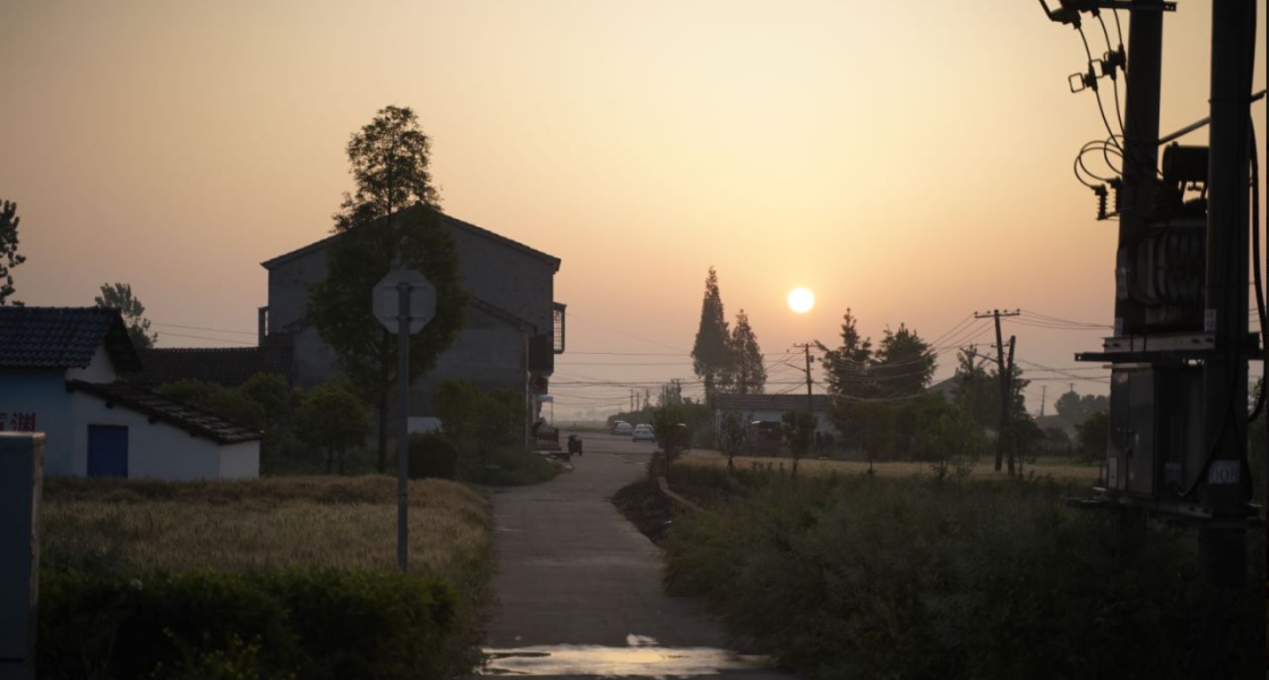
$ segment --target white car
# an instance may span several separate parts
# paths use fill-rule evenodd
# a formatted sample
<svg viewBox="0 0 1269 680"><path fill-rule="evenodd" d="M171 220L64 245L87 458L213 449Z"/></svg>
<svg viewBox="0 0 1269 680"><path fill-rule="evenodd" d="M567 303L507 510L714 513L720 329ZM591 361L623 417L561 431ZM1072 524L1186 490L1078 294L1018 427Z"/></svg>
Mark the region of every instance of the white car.
<svg viewBox="0 0 1269 680"><path fill-rule="evenodd" d="M647 425L639 425L634 428L632 432L632 442L637 442L642 440L651 441L655 441L655 434L652 428Z"/></svg>
<svg viewBox="0 0 1269 680"><path fill-rule="evenodd" d="M623 422L619 422L614 426L613 434L621 436L624 435L631 435L633 428L629 423Z"/></svg>

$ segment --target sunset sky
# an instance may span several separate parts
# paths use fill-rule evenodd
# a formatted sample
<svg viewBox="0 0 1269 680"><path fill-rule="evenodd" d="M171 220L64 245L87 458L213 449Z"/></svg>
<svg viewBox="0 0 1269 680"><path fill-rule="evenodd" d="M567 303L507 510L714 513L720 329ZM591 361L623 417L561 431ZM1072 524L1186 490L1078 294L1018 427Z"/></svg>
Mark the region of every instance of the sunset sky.
<svg viewBox="0 0 1269 680"><path fill-rule="evenodd" d="M18 202L25 264L14 270L18 299L33 305L87 305L103 282L131 282L166 347L254 344L256 308L266 302L265 260L326 236L343 191L352 188L344 149L349 136L388 103L413 107L433 142L433 168L446 212L562 258L555 299L569 305L569 354L559 358L555 382L687 379L706 272L715 265L729 318L744 307L765 352L776 354L812 339L835 345L842 312L850 306L873 339L902 322L933 340L985 307L1020 308L1061 318L1110 324L1116 222L1096 223L1094 196L1072 176L1071 161L1083 142L1106 136L1092 93L1069 94L1065 78L1085 65L1077 32L1048 21L1034 0L882 2L588 1L341 2L314 0L187 2L122 0L111 2L10 0L0 6L0 196ZM1166 19L1162 130L1168 132L1207 115L1211 0L1182 0ZM1098 348L1099 333L1011 325L1022 361L1066 369L1074 352ZM558 386L560 409L626 403L626 387ZM1042 384L1051 404L1068 380L1037 370L1027 406L1037 412ZM805 316L790 312L784 298L797 285L814 290L818 304ZM1265 87L1264 5L1261 1L1255 90ZM1095 21L1085 26L1096 53L1107 49ZM942 355L938 377L951 375L955 353ZM1263 150L1265 105L1253 108ZM773 382L799 379L787 366L773 372ZM1105 392L1104 384L1081 380L1079 392ZM579 352L645 353L653 356L588 355Z"/></svg>

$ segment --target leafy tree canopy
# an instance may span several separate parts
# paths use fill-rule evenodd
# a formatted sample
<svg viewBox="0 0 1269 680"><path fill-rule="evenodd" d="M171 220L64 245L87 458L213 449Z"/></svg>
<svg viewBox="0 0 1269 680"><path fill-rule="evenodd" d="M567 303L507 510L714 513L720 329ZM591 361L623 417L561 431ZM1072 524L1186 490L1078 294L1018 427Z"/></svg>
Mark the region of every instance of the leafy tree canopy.
<svg viewBox="0 0 1269 680"><path fill-rule="evenodd" d="M344 452L363 443L369 432L369 415L364 404L355 393L352 385L346 379L333 379L307 392L296 417L297 433L300 439L312 447L327 450L327 473L331 472L337 461L339 472L343 472Z"/></svg>
<svg viewBox="0 0 1269 680"><path fill-rule="evenodd" d="M763 393L767 376L760 347L745 311L741 308L736 317L736 321L731 331L728 343L732 364L728 380L735 392L741 394L759 394Z"/></svg>
<svg viewBox="0 0 1269 680"><path fill-rule="evenodd" d="M341 235L327 250L328 277L309 290L309 313L323 339L334 351L339 363L359 394L376 405L379 413L378 470L384 473L387 463L387 410L397 378L397 340L373 317L371 290L388 272L399 266L421 271L437 289L436 314L430 323L410 339L409 378L411 382L433 368L438 357L451 346L463 324L466 295L461 286L460 264L456 245L436 207L440 199L428 173L430 143L419 127L416 115L408 108L390 106L381 110L372 122L353 135L347 149L356 190L346 196L335 218L335 232Z"/></svg>
<svg viewBox="0 0 1269 680"><path fill-rule="evenodd" d="M9 297L15 293L14 280L12 274L12 269L24 263L25 257L17 253L19 244L18 229L20 218L16 215L17 209L16 203L5 201L0 201L0 306L5 305Z"/></svg>
<svg viewBox="0 0 1269 680"><path fill-rule="evenodd" d="M927 387L937 366L936 355L928 343L923 340L915 330L911 330L901 323L897 331L886 330L875 354L871 369L872 379L881 384L884 392L890 396L903 396L919 394Z"/></svg>
<svg viewBox="0 0 1269 680"><path fill-rule="evenodd" d="M725 374L732 363L729 328L725 317L715 269L710 267L707 276L699 326L692 352L694 373L704 380L707 398L713 395L718 378Z"/></svg>
<svg viewBox="0 0 1269 680"><path fill-rule="evenodd" d="M101 294L94 299L97 307L108 307L120 310L126 325L129 336L138 348L147 349L152 347L157 340L157 333L151 331L151 322L144 316L145 308L139 299L133 295L130 284L122 283L101 285Z"/></svg>

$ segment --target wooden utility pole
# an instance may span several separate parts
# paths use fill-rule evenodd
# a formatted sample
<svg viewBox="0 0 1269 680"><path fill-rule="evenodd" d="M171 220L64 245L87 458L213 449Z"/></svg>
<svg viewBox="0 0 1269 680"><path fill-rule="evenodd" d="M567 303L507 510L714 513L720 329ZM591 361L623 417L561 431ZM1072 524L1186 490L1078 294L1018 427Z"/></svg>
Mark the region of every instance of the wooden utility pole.
<svg viewBox="0 0 1269 680"><path fill-rule="evenodd" d="M1006 443L1006 432L1008 425L1008 414L1011 366L1007 367L1005 357L1000 318L1017 316L1021 313L1017 309L1013 312L1002 312L997 309L990 312L978 313L974 315L976 319L993 318L995 326L998 374L1000 374L1000 396L1001 404L1000 423L998 432L994 470L999 472L1002 468ZM1013 475L1013 463L1010 457L1009 473Z"/></svg>
<svg viewBox="0 0 1269 680"><path fill-rule="evenodd" d="M818 428L818 421L815 415L813 397L813 383L811 367L812 359L810 352L810 348L814 345L811 343L793 345L795 348L803 348L805 356L805 364L807 395L807 413L812 429L812 447L814 440L814 433ZM796 460L794 470L796 471Z"/></svg>
<svg viewBox="0 0 1269 680"><path fill-rule="evenodd" d="M1013 387L1014 359L1016 336L1011 336L1009 342L1008 358L1004 372L1004 379L1006 400L1003 417L1004 428L1001 433L1002 438L1012 430L1012 415L1011 410L1013 398ZM1006 445L1008 455L1008 473L1010 477L1015 476L1015 448L1009 440Z"/></svg>
<svg viewBox="0 0 1269 680"><path fill-rule="evenodd" d="M1045 417L1045 410L1047 398L1047 385L1042 386L1042 401L1040 409L1039 417Z"/></svg>

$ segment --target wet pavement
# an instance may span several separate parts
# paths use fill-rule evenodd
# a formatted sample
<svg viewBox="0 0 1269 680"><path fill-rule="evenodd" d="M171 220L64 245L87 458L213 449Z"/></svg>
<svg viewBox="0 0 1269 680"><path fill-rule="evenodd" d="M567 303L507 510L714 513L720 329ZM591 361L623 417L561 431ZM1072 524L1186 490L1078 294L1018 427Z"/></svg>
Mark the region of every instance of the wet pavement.
<svg viewBox="0 0 1269 680"><path fill-rule="evenodd" d="M658 548L626 521L609 500L617 490L641 476L654 445L621 437L593 434L584 436L584 455L573 459L575 470L549 483L496 493L493 500L499 568L492 585L498 601L488 628L486 675L556 678L633 677L789 678L768 668L766 658L733 650L722 626L692 600L665 595L661 588L662 563Z"/></svg>

